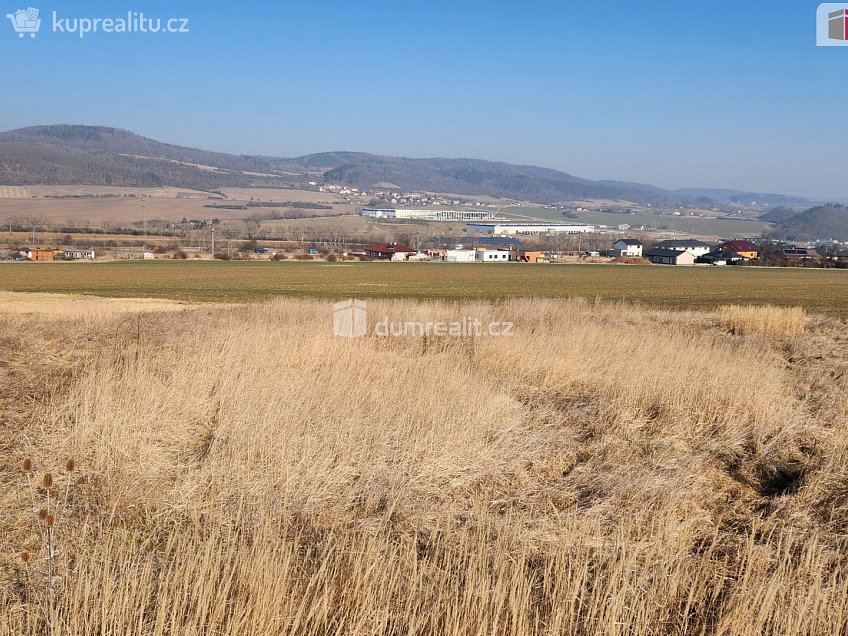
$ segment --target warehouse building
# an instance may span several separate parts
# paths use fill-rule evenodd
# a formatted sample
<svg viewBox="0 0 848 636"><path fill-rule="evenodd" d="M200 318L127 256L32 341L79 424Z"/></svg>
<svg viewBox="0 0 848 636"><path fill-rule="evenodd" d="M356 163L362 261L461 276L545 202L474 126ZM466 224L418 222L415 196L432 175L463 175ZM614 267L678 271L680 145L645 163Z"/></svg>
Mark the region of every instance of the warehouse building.
<svg viewBox="0 0 848 636"><path fill-rule="evenodd" d="M365 208L361 211L363 217L375 219L399 219L433 221L462 221L485 220L493 218L491 212L485 211L434 209L371 208Z"/></svg>
<svg viewBox="0 0 848 636"><path fill-rule="evenodd" d="M592 233L596 230L594 225L580 224L548 223L536 223L532 222L518 223L500 222L502 223L467 223L466 228L467 232L492 235L528 235L551 234L579 234Z"/></svg>

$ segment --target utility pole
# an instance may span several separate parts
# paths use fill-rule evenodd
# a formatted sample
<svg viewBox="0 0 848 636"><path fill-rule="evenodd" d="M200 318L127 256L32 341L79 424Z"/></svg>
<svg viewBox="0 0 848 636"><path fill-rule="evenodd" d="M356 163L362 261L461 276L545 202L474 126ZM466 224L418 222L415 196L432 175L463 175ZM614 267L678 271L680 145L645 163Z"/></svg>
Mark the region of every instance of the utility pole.
<svg viewBox="0 0 848 636"><path fill-rule="evenodd" d="M11 215L8 217L9 221L9 235L12 236L12 219L13 217Z"/></svg>
<svg viewBox="0 0 848 636"><path fill-rule="evenodd" d="M35 245L35 227L33 223L32 230L32 242L33 248Z"/></svg>
<svg viewBox="0 0 848 636"><path fill-rule="evenodd" d="M147 211L148 207L146 198L143 194L142 202L143 214L143 231L145 238L147 235Z"/></svg>
<svg viewBox="0 0 848 636"><path fill-rule="evenodd" d="M212 239L211 247L211 251L214 259L215 249L215 230L214 225L211 230L211 241Z"/></svg>

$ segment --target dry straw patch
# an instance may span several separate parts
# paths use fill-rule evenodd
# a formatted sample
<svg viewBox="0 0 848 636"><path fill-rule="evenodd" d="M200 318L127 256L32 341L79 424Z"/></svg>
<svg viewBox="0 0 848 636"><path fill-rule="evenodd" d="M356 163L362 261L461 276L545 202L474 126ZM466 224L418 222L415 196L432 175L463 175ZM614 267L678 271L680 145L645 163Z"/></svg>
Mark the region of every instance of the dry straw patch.
<svg viewBox="0 0 848 636"><path fill-rule="evenodd" d="M368 302L372 319L451 321L463 316L515 323L513 338L334 338L328 303L281 300L254 306L115 317L97 327L67 320L58 335L47 320L0 322L0 335L16 351L6 393L28 378L28 402L3 401L3 418L16 411L0 442L35 459L70 455L78 459L79 489L62 532L61 633L392 634L838 634L848 629L848 583L842 554L848 503L841 488L848 465L845 387L839 375L822 384L833 359L819 353L842 346L843 323L818 318L809 332L728 334L721 314L662 312L582 301L517 300L499 303ZM39 629L20 592L21 567L0 562L5 571L0 597L6 615L0 633L31 633ZM79 343L60 384L56 364L24 365L33 335L41 353ZM10 520L2 529L2 552L13 553L26 538ZM0 502L11 521L16 499L14 486ZM16 485L20 476L4 465L3 478Z"/></svg>
<svg viewBox="0 0 848 636"><path fill-rule="evenodd" d="M764 334L772 336L792 336L805 332L806 311L801 307L752 306L727 305L721 307L719 311L723 323L732 333L741 334Z"/></svg>

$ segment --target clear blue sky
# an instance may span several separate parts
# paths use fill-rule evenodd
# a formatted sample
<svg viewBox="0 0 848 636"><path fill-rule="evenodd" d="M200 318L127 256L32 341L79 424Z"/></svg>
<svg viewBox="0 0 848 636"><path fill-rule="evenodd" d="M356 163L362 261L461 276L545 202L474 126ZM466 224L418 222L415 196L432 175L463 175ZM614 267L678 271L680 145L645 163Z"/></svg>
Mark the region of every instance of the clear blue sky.
<svg viewBox="0 0 848 636"><path fill-rule="evenodd" d="M0 101L0 130L44 123L112 124L166 142L243 154L295 155L339 149L407 156L471 157L543 165L586 177L641 181L665 187L723 187L848 199L845 114L848 101L848 48L815 48L815 2L800 0L769 2L604 2L393 1L169 2L0 0L0 59L5 60ZM52 10L62 17L118 17L133 9L150 16L190 18L190 34L91 34L86 37L52 33ZM44 24L37 39L17 39L5 15L30 3L41 9Z"/></svg>

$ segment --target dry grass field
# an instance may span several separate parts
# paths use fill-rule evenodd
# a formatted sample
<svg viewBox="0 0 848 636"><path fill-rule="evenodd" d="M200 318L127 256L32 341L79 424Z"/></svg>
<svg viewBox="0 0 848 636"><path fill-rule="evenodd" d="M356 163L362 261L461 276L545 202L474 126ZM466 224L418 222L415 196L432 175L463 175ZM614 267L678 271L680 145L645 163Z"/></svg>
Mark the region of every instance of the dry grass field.
<svg viewBox="0 0 848 636"><path fill-rule="evenodd" d="M843 321L790 309L729 307L721 310L678 313L575 299L433 302L400 299L370 301L369 318L411 321L515 321L512 337L333 337L329 302L286 298L251 305L133 313L102 311L74 317L50 316L65 301L46 297L42 315L0 312L0 448L0 635L46 633L51 614L56 635L163 634L680 635L842 634L848 632L848 578L845 537L848 532L848 334ZM37 512L49 495L51 503L42 523Z"/></svg>
<svg viewBox="0 0 848 636"><path fill-rule="evenodd" d="M183 218L203 220L220 219L242 219L256 213L268 212L271 208L253 208L246 210L233 210L204 207L211 204L246 204L251 198L261 201L320 203L334 205L334 213L352 213L357 207L346 203L343 197L333 194L291 189L237 188L223 189L229 198L224 200L212 193L173 188L127 188L100 186L28 186L24 187L7 187L0 189L0 226L12 215L18 224L24 219L34 219L48 223L87 223L97 226L104 223L124 223L140 221L143 217L142 196L147 198L147 218L178 222ZM88 197L84 198L59 198L55 197Z"/></svg>

